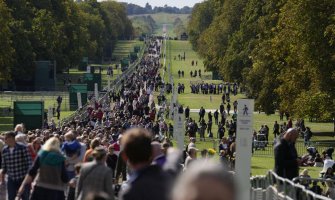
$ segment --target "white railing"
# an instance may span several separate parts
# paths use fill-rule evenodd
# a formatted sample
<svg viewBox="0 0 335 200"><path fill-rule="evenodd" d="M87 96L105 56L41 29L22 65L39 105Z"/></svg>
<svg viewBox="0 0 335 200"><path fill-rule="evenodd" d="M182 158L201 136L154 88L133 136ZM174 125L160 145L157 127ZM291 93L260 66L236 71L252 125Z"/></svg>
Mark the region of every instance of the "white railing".
<svg viewBox="0 0 335 200"><path fill-rule="evenodd" d="M254 200L332 200L324 196L319 195L307 189L302 185L295 183L292 181L281 177L272 171L269 171L266 176L255 176L251 178L251 199Z"/></svg>

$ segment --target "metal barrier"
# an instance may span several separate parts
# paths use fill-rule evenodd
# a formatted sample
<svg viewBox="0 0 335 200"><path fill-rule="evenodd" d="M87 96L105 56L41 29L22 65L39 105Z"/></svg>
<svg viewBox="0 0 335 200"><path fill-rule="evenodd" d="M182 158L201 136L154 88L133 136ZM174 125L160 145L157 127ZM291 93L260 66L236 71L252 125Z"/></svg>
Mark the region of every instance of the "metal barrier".
<svg viewBox="0 0 335 200"><path fill-rule="evenodd" d="M303 186L287 179L280 177L275 173L270 170L266 176L259 176L251 177L250 182L251 180L251 193L250 195L252 200L266 200L271 199L275 200L279 199L286 200L330 200L330 198L316 194L311 191L307 189Z"/></svg>
<svg viewBox="0 0 335 200"><path fill-rule="evenodd" d="M270 143L266 144L266 142L262 142L258 141L258 145L253 144L253 150L252 148L253 153L252 156L259 157L273 157L274 155L274 143ZM200 137L198 137L198 133L196 139L198 145L199 143L202 148L202 146L210 148L212 148L218 152L219 146L221 140L220 139L210 138L206 137L204 142L201 141ZM322 150L323 151L330 147L334 147L335 146L335 142L329 142L315 141L309 143L311 144L308 146L312 146L316 148L321 155ZM300 156L308 154L307 149L308 145L306 147L303 141L297 141L295 146L296 146L297 151ZM188 138L187 136L185 140L187 144L188 142ZM263 146L265 147L263 148L259 148Z"/></svg>
<svg viewBox="0 0 335 200"><path fill-rule="evenodd" d="M335 146L335 142L331 142L315 141L310 141L307 145L305 142L301 141L297 141L295 145L296 149L297 149L298 155L303 155L307 153L306 149L308 148L306 147L315 147L321 155L321 152L325 150L329 147L333 147ZM275 143L277 142L256 141L254 141L253 144L253 156L260 156L264 157L268 156L271 157L274 155L274 151Z"/></svg>
<svg viewBox="0 0 335 200"><path fill-rule="evenodd" d="M0 107L3 108L13 108L13 102L16 101L34 101L32 100L41 101L45 101L45 109L46 109L50 106L54 107L52 108L57 108L57 100L56 100L58 96L61 96L63 100L62 99L61 110L64 111L68 111L69 109L69 96L68 92L43 91L30 92L16 91L6 91L4 92L0 92L0 98L3 103L4 104Z"/></svg>

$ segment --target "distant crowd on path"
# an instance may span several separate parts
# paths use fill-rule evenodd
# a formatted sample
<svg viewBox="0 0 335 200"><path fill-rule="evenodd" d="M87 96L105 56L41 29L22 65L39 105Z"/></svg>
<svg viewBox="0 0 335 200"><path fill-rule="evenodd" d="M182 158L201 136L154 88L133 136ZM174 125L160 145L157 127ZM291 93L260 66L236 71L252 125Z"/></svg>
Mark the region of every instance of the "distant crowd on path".
<svg viewBox="0 0 335 200"><path fill-rule="evenodd" d="M146 55L142 60L134 73L124 79L120 91L112 91L101 101L92 102L83 118L77 117L61 127L51 124L43 129L25 130L23 125L18 125L13 132L7 132L0 137L1 161L1 184L6 183L8 199L13 200L17 197L26 200L30 198L39 200L52 199L58 200L71 199L87 200L99 198L104 199L114 199L114 195L124 200L139 199L158 199L187 200L190 192L196 190L194 198L200 198L204 194L211 194L213 198L217 199L223 196L230 200L235 198L234 186L232 174L226 171L224 167L211 160L210 153L205 161L196 162L198 149L189 147L184 157L179 151L172 148L172 143L168 137L173 134L173 126L165 121L164 114L160 109L157 114L153 97L153 93L160 84L161 78L159 74L160 60ZM152 40L149 48L153 48L160 53L160 41ZM199 182L207 179L209 184L195 186L194 182ZM225 190L213 191L215 187L225 188ZM171 192L170 188L175 188Z"/></svg>
<svg viewBox="0 0 335 200"><path fill-rule="evenodd" d="M198 94L221 94L221 93L225 95L225 96L221 98L225 98L232 94L235 96L238 94L239 84L235 83L229 83L224 82L226 83L213 84L215 83L190 83L191 93Z"/></svg>

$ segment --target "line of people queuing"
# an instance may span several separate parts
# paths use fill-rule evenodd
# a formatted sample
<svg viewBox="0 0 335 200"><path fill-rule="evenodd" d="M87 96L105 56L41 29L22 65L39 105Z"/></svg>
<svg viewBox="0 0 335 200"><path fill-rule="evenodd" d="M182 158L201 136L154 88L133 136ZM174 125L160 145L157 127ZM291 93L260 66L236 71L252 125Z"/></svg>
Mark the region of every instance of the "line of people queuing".
<svg viewBox="0 0 335 200"><path fill-rule="evenodd" d="M202 82L204 83L190 83L191 93L198 94L221 94L221 93L226 96L223 98L225 98L231 94L235 95L235 97L238 93L238 91L239 85L236 83L219 83L221 84L208 83Z"/></svg>

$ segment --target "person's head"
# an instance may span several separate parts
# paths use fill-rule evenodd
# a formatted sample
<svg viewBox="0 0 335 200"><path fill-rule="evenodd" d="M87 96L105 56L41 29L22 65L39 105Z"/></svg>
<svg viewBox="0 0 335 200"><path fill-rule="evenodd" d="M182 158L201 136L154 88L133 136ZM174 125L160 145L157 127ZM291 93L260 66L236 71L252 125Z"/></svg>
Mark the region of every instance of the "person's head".
<svg viewBox="0 0 335 200"><path fill-rule="evenodd" d="M299 136L299 131L298 133L297 129L293 128L289 128L284 134L283 139L284 139L289 142L294 143L295 143L297 139Z"/></svg>
<svg viewBox="0 0 335 200"><path fill-rule="evenodd" d="M188 149L188 155L192 158L196 158L197 156L197 149L193 147L192 147Z"/></svg>
<svg viewBox="0 0 335 200"><path fill-rule="evenodd" d="M15 132L9 131L11 132L7 132L4 134L5 138L5 143L10 147L14 147L16 142L15 139Z"/></svg>
<svg viewBox="0 0 335 200"><path fill-rule="evenodd" d="M126 131L123 137L121 143L121 147L122 145L123 149L122 153L123 159L128 161L131 167L136 168L136 166L141 165L149 165L151 162L152 156L151 135L146 129L140 128L133 128L135 129L130 129Z"/></svg>
<svg viewBox="0 0 335 200"><path fill-rule="evenodd" d="M151 143L152 149L152 157L154 158L162 154L163 154L162 146L159 142L155 141Z"/></svg>
<svg viewBox="0 0 335 200"><path fill-rule="evenodd" d="M99 192L97 193L91 192L86 196L85 200L108 200L110 199L109 195L104 192Z"/></svg>
<svg viewBox="0 0 335 200"><path fill-rule="evenodd" d="M72 141L76 138L75 137L73 133L73 131L68 131L70 132L67 132L64 136L65 141Z"/></svg>
<svg viewBox="0 0 335 200"><path fill-rule="evenodd" d="M196 141L194 137L191 137L190 140L190 142L195 143L195 141Z"/></svg>
<svg viewBox="0 0 335 200"><path fill-rule="evenodd" d="M308 173L308 169L304 169L301 173L300 175L303 176L308 176L309 174Z"/></svg>
<svg viewBox="0 0 335 200"><path fill-rule="evenodd" d="M186 172L180 176L177 182L174 187L172 194L172 200L203 200L207 199L226 200L235 200L235 186L234 182L233 175L225 170L224 167L218 164L213 161L197 161L194 163L192 163Z"/></svg>
<svg viewBox="0 0 335 200"><path fill-rule="evenodd" d="M114 146L113 145L109 145L108 149L108 153L112 155L114 152Z"/></svg>
<svg viewBox="0 0 335 200"><path fill-rule="evenodd" d="M90 144L90 148L93 149L94 149L100 145L100 141L97 139L93 139Z"/></svg>
<svg viewBox="0 0 335 200"><path fill-rule="evenodd" d="M23 134L24 130L23 124L17 124L15 127L14 131L17 132L22 132Z"/></svg>
<svg viewBox="0 0 335 200"><path fill-rule="evenodd" d="M46 151L61 152L60 147L60 143L59 139L55 137L50 137L52 138L48 139L42 147L42 150Z"/></svg>
<svg viewBox="0 0 335 200"><path fill-rule="evenodd" d="M94 159L98 162L105 162L107 154L106 150L102 147L96 147L93 151L92 156L93 154Z"/></svg>
<svg viewBox="0 0 335 200"><path fill-rule="evenodd" d="M330 167L328 168L327 169L326 174L328 174L329 175L333 173L333 169Z"/></svg>
<svg viewBox="0 0 335 200"><path fill-rule="evenodd" d="M15 137L15 141L22 144L26 145L27 143L27 138L25 134L19 133L21 134L17 134Z"/></svg>

